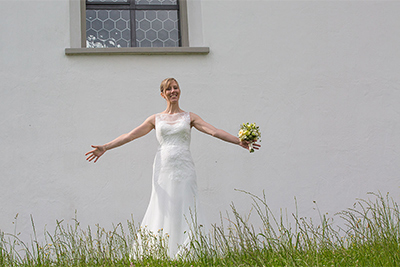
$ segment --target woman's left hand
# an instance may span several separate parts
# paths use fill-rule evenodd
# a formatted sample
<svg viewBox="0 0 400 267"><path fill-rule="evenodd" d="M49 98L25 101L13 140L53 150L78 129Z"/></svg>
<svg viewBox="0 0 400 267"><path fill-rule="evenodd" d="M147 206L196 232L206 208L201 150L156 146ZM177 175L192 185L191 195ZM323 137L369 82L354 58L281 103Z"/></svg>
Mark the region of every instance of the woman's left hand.
<svg viewBox="0 0 400 267"><path fill-rule="evenodd" d="M243 141L240 141L239 145L247 150L251 151L250 150L250 144L253 144L252 147L254 150L258 150L261 146L262 145L257 144L255 140L255 142L250 142L245 140L241 140Z"/></svg>

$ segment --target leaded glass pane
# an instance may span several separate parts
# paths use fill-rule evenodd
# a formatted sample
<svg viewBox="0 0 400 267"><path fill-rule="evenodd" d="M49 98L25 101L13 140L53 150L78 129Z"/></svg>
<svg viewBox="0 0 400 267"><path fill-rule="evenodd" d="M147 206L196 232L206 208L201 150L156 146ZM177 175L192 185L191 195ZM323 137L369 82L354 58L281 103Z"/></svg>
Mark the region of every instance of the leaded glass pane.
<svg viewBox="0 0 400 267"><path fill-rule="evenodd" d="M136 45L139 47L179 47L179 39L178 12L175 10L141 10L139 11L135 11L136 21L137 26L136 31Z"/></svg>
<svg viewBox="0 0 400 267"><path fill-rule="evenodd" d="M135 4L140 5L178 5L177 0L135 0Z"/></svg>
<svg viewBox="0 0 400 267"><path fill-rule="evenodd" d="M128 0L87 0L88 3L106 3L104 4L111 3L128 3Z"/></svg>
<svg viewBox="0 0 400 267"><path fill-rule="evenodd" d="M129 47L131 42L130 24L129 22L130 18L128 10L86 10L86 47L92 48L113 47Z"/></svg>

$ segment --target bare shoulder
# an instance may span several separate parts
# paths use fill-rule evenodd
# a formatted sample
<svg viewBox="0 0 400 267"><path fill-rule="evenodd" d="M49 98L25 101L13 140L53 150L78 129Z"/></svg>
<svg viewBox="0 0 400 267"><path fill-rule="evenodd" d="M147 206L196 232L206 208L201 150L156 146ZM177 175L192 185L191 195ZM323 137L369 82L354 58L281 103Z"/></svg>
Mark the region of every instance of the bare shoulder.
<svg viewBox="0 0 400 267"><path fill-rule="evenodd" d="M196 120L194 119L199 119L200 117L200 116L192 112L189 112L191 121Z"/></svg>
<svg viewBox="0 0 400 267"><path fill-rule="evenodd" d="M197 121L201 120L200 116L192 112L189 112L190 116L190 120L193 127L193 123L195 123Z"/></svg>
<svg viewBox="0 0 400 267"><path fill-rule="evenodd" d="M207 123L198 115L194 113L190 112L190 114L191 126L196 128L199 129L199 127L204 127Z"/></svg>
<svg viewBox="0 0 400 267"><path fill-rule="evenodd" d="M155 120L156 114L154 114L150 116L144 121L144 124L150 124L154 129L155 125Z"/></svg>

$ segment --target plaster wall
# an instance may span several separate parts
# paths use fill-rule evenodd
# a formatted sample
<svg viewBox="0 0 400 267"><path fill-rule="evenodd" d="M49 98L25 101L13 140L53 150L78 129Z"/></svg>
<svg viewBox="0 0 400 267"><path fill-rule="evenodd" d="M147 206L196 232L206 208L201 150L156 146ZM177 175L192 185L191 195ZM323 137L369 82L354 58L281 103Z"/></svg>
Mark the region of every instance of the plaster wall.
<svg viewBox="0 0 400 267"><path fill-rule="evenodd" d="M293 212L295 196L301 216L315 216L313 201L317 201L320 210L331 214L350 207L357 198L366 198L369 191L387 193L399 201L400 157L400 59L400 1L254 1L188 0L189 35L191 46L210 46L209 55L99 56L66 56L63 49L79 44L79 38L71 32L78 25L70 20L70 10L80 6L67 0L45 1L1 0L0 5L1 58L0 65L1 88L0 93L0 192L0 230L13 232L12 222L18 212L18 230L29 234L31 213L39 230L46 225L51 228L56 219L70 221L76 214L82 226L100 224L107 228L113 223L124 222L132 215L138 224L144 214L150 195L153 156L158 148L154 132L125 146L108 152L95 164L86 163L84 155L92 144L103 144L139 125L148 115L163 111L165 104L159 94L158 85L165 77L176 77L182 89L181 106L184 110L195 112L208 122L235 135L242 122L256 122L262 130L262 149L255 154L192 130L192 152L197 170L200 196L210 222L218 222L220 211L225 212L233 200L239 212L247 213L251 206L250 197L233 189L241 189L260 196L264 190L272 210L278 213L281 207Z"/></svg>

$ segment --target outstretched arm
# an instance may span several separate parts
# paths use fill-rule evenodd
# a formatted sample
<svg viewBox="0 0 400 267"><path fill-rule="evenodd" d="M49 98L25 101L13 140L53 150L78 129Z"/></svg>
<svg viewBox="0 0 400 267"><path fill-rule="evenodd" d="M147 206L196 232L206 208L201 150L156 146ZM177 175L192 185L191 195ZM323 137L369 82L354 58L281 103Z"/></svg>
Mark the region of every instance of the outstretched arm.
<svg viewBox="0 0 400 267"><path fill-rule="evenodd" d="M127 143L145 135L155 128L155 115L152 115L144 121L141 125L134 129L130 132L122 135L118 137L112 141L106 144L102 145L92 145L93 150L86 153L85 156L87 156L86 160L90 161L94 160L95 163L106 151L123 145Z"/></svg>
<svg viewBox="0 0 400 267"><path fill-rule="evenodd" d="M198 130L202 132L210 135L220 139L224 141L239 145L244 148L248 150L250 142L244 140L242 141L237 137L230 134L223 130L215 128L215 127L201 119L200 116L197 115L193 113L189 113L191 114L191 126L195 127ZM260 145L258 144L254 144L254 149L259 149Z"/></svg>

